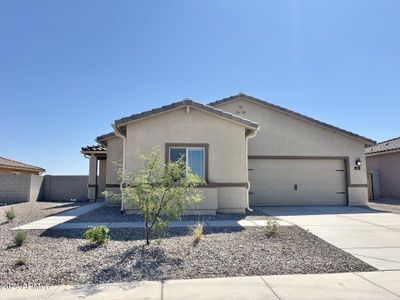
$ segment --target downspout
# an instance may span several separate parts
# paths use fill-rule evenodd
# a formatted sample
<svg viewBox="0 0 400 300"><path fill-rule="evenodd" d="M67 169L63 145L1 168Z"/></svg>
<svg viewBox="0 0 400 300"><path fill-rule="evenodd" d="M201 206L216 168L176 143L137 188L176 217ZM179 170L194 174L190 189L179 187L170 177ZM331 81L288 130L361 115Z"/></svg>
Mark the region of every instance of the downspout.
<svg viewBox="0 0 400 300"><path fill-rule="evenodd" d="M112 126L114 130L115 135L121 138L122 138L123 144L122 166L122 181L120 186L121 196L122 194L121 205L121 213L125 212L124 211L124 204L125 200L123 196L123 186L125 185L125 181L126 161L126 136L122 134L118 128L117 128L116 124L112 124Z"/></svg>
<svg viewBox="0 0 400 300"><path fill-rule="evenodd" d="M258 127L254 132L250 134L245 137L246 149L246 165L247 183L247 205L246 210L250 212L253 212L253 209L250 208L249 201L250 183L249 177L248 162L248 141L250 138L254 138L257 134L258 130Z"/></svg>

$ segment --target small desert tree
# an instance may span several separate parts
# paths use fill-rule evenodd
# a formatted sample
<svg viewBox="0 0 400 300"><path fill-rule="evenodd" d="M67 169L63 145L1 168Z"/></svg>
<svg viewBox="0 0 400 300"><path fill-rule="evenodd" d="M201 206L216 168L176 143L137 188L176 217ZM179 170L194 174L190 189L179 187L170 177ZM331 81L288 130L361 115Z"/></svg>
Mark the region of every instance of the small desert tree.
<svg viewBox="0 0 400 300"><path fill-rule="evenodd" d="M144 219L145 235L146 244L149 245L153 232L160 232L166 230L171 222L179 218L183 211L189 208L194 204L201 201L201 195L196 187L202 183L202 179L191 172L190 168L187 168L183 158L175 162L164 163L159 153L159 149L156 147L148 154L140 154L139 157L143 164L143 168L125 178L125 183L121 190L121 194L105 193L105 197L113 199L119 198L132 203L135 209L139 210L142 214Z"/></svg>

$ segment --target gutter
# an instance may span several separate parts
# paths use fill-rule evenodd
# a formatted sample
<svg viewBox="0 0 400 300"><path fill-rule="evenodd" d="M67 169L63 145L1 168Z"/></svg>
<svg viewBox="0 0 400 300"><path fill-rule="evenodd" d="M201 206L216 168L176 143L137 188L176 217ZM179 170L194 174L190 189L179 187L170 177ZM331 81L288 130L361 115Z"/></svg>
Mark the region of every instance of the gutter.
<svg viewBox="0 0 400 300"><path fill-rule="evenodd" d="M254 132L250 134L245 137L246 147L246 162L245 167L246 165L247 183L248 186L247 191L247 205L246 210L250 212L253 212L253 209L250 208L249 201L249 193L251 185L250 182L249 178L248 161L248 141L250 138L254 138L257 134L259 127Z"/></svg>
<svg viewBox="0 0 400 300"><path fill-rule="evenodd" d="M118 128L116 124L115 123L111 125L113 127L115 135L118 137L122 138L123 144L122 166L122 181L120 187L122 197L121 202L121 213L125 212L124 211L124 204L125 200L123 196L123 187L125 186L125 182L126 162L126 136L122 134L122 133Z"/></svg>

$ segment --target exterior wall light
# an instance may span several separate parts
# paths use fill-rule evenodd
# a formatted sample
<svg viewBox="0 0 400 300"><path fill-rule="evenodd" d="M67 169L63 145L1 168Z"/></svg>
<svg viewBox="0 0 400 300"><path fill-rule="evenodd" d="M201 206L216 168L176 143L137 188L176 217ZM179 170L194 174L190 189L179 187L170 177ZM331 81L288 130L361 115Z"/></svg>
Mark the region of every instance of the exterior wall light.
<svg viewBox="0 0 400 300"><path fill-rule="evenodd" d="M355 162L355 165L359 167L361 166L361 159L359 158L357 158Z"/></svg>

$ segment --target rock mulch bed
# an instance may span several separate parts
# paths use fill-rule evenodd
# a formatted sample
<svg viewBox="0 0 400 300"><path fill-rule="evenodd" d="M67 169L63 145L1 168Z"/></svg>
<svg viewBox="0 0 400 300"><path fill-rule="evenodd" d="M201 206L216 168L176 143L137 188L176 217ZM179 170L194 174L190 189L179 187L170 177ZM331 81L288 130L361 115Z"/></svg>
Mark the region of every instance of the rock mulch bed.
<svg viewBox="0 0 400 300"><path fill-rule="evenodd" d="M0 206L0 272L4 271L5 266L16 263L15 262L18 257L13 256L20 250L11 247L12 242L15 232L11 230L12 228L26 224L61 212L82 206L88 204L83 202L26 202L28 203L23 203L8 205L4 205ZM5 216L5 212L12 207L15 210L16 217L12 222L8 222ZM8 282L7 278L0 278L0 283L6 283ZM28 237L28 243L30 243L32 238ZM37 239L33 238L32 243ZM38 234L34 233L32 234L35 236ZM28 234L31 235L30 231Z"/></svg>
<svg viewBox="0 0 400 300"><path fill-rule="evenodd" d="M136 222L143 221L143 217L141 215L135 214L126 215L121 212L119 206L104 206L80 216L70 221L70 223L91 222L102 222L106 223L117 222ZM259 220L276 219L273 217L257 211L252 212L248 212L245 214L224 214L218 213L214 215L183 215L180 220L185 221L206 221L229 220L239 220L243 219L248 220Z"/></svg>
<svg viewBox="0 0 400 300"><path fill-rule="evenodd" d="M294 226L279 227L278 235L270 238L266 236L263 228L206 228L203 238L197 246L192 246L193 239L188 229L171 229L168 236L158 245L155 241L149 246L144 246L143 230L121 229L111 231L111 240L105 245L98 247L91 246L87 241L82 239L83 230L66 230L30 231L27 244L19 248L9 248L2 246L0 256L0 283L29 283L49 285L66 284L117 282L140 280L158 280L234 276L268 275L275 274L352 272L359 271L371 271L375 269L347 253L325 242L308 232ZM26 266L15 266L15 261L20 257L26 258Z"/></svg>

